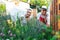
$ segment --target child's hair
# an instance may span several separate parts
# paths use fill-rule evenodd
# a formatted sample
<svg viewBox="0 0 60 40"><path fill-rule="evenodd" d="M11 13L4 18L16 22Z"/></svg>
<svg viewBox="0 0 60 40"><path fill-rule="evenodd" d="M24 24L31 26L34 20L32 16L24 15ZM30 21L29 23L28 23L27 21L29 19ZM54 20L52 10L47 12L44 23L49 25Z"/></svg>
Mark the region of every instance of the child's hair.
<svg viewBox="0 0 60 40"><path fill-rule="evenodd" d="M47 11L47 9L43 8L42 7L43 11Z"/></svg>

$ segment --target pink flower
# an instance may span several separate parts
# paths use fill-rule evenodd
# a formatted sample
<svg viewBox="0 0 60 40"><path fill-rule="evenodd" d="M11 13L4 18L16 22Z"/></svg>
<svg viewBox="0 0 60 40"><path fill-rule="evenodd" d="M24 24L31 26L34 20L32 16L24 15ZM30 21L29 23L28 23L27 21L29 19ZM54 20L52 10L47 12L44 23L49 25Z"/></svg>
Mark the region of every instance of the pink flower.
<svg viewBox="0 0 60 40"><path fill-rule="evenodd" d="M13 36L12 32L11 34L10 32L10 36Z"/></svg>

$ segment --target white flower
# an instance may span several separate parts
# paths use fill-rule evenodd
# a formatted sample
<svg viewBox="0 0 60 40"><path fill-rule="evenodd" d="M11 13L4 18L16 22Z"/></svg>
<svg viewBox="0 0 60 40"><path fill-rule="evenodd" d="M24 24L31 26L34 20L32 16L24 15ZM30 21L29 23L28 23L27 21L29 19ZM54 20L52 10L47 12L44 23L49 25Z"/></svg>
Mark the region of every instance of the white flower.
<svg viewBox="0 0 60 40"><path fill-rule="evenodd" d="M9 40L11 39L7 39L5 40Z"/></svg>

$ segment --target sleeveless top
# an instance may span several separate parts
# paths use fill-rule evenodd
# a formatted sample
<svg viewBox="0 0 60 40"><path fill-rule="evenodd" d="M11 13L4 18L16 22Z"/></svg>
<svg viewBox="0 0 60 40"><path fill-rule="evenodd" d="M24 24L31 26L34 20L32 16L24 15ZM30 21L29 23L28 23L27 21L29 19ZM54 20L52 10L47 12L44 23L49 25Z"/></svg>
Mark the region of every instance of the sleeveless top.
<svg viewBox="0 0 60 40"><path fill-rule="evenodd" d="M47 15L45 16L41 14L39 18L39 21L44 22L42 23L47 24Z"/></svg>

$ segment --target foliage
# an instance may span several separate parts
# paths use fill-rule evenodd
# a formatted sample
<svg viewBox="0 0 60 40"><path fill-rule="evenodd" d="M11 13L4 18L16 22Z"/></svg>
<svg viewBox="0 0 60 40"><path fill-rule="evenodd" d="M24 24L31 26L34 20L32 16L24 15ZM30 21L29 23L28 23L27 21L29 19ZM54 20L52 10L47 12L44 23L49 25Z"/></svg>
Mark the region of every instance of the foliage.
<svg viewBox="0 0 60 40"><path fill-rule="evenodd" d="M26 21L28 22L23 24L21 18L16 21L18 22L12 22L11 18L9 17L11 16L6 15L8 16L0 16L0 29L1 27L0 32L0 39L4 39L5 40L5 39L16 40L46 40L44 39L49 40L53 37L53 36L51 32L52 32L52 28L47 28L47 26L40 22L35 18L31 19L32 20ZM3 21L2 22L2 20L3 20ZM48 37L48 35L49 35L49 36Z"/></svg>
<svg viewBox="0 0 60 40"><path fill-rule="evenodd" d="M7 11L6 10L6 7L4 3L0 3L0 13L3 12Z"/></svg>
<svg viewBox="0 0 60 40"><path fill-rule="evenodd" d="M27 0L22 0L23 2L27 2Z"/></svg>
<svg viewBox="0 0 60 40"><path fill-rule="evenodd" d="M40 8L44 5L48 7L50 2L53 0L30 0L30 3L32 5L38 5ZM21 0L24 2L28 2L29 0Z"/></svg>

